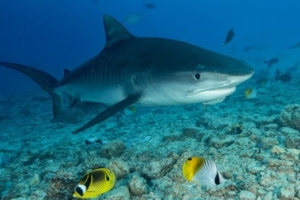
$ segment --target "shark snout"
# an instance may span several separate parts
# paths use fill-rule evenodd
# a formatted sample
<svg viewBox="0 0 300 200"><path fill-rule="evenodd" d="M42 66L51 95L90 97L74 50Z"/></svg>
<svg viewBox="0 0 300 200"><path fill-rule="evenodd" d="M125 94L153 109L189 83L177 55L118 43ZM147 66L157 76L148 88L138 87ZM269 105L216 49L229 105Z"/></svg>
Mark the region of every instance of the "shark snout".
<svg viewBox="0 0 300 200"><path fill-rule="evenodd" d="M228 76L227 79L226 84L228 87L233 86L235 86L251 78L254 73L253 69L251 72L251 73L244 75L232 76Z"/></svg>

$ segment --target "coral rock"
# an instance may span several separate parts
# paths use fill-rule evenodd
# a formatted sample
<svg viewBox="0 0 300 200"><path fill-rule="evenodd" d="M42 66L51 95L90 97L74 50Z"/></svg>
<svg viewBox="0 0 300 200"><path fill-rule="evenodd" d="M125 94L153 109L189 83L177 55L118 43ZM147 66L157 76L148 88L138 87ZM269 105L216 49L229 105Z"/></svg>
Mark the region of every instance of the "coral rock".
<svg viewBox="0 0 300 200"><path fill-rule="evenodd" d="M283 200L293 200L295 195L295 190L293 186L286 186L288 187L284 187L280 189L280 199Z"/></svg>
<svg viewBox="0 0 300 200"><path fill-rule="evenodd" d="M121 155L124 151L125 150L125 146L124 142L119 140L116 140L112 142L104 145L103 146L100 150L100 153L101 157L109 158L113 157L117 157Z"/></svg>
<svg viewBox="0 0 300 200"><path fill-rule="evenodd" d="M255 200L256 198L256 196L251 192L243 190L243 192L242 190L239 194L240 199L247 200Z"/></svg>
<svg viewBox="0 0 300 200"><path fill-rule="evenodd" d="M300 131L300 105L296 104L293 104L286 106L282 112L280 114L279 119L282 125L290 127L295 129L299 131Z"/></svg>
<svg viewBox="0 0 300 200"><path fill-rule="evenodd" d="M280 131L284 136L293 135L299 135L299 131L296 130L288 127L282 127L280 130Z"/></svg>
<svg viewBox="0 0 300 200"><path fill-rule="evenodd" d="M144 166L142 171L143 175L150 179L155 179L160 178L166 173L171 170L173 165L175 161L174 159L170 158L164 158L166 159L159 160L155 160L151 161Z"/></svg>
<svg viewBox="0 0 300 200"><path fill-rule="evenodd" d="M136 196L140 196L147 193L148 192L146 180L142 177L141 177L139 173L135 173L131 178L129 182L128 181L128 186L130 191L132 195Z"/></svg>
<svg viewBox="0 0 300 200"><path fill-rule="evenodd" d="M44 199L46 197L46 193L44 191L40 190L36 190L36 192L35 190L29 198L31 200L37 200Z"/></svg>
<svg viewBox="0 0 300 200"><path fill-rule="evenodd" d="M125 176L130 172L129 164L124 161L120 159L115 159L109 163L108 168L114 172L118 180L123 178Z"/></svg>
<svg viewBox="0 0 300 200"><path fill-rule="evenodd" d="M295 135L291 135L286 137L284 142L287 148L289 148L300 149L300 137Z"/></svg>
<svg viewBox="0 0 300 200"><path fill-rule="evenodd" d="M102 200L130 200L130 194L129 190L127 186L121 186L103 195Z"/></svg>
<svg viewBox="0 0 300 200"><path fill-rule="evenodd" d="M188 137L192 137L201 130L198 128L189 128L187 127L182 129L182 134Z"/></svg>
<svg viewBox="0 0 300 200"><path fill-rule="evenodd" d="M230 146L235 141L235 137L233 136L227 136L226 138L222 139L218 137L213 137L211 140L210 138L209 145L214 147L217 148L221 148L226 146Z"/></svg>

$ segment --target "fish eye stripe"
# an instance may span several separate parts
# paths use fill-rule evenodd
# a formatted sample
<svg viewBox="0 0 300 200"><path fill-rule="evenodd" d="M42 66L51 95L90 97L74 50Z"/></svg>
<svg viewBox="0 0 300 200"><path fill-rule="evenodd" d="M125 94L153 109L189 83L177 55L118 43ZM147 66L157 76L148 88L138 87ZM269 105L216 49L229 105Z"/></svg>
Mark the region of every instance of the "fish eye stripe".
<svg viewBox="0 0 300 200"><path fill-rule="evenodd" d="M89 177L89 174L86 174L81 180L83 184L86 183Z"/></svg>
<svg viewBox="0 0 300 200"><path fill-rule="evenodd" d="M84 194L84 192L82 186L82 185L78 185L76 188L76 192L81 196L85 195Z"/></svg>
<svg viewBox="0 0 300 200"><path fill-rule="evenodd" d="M87 189L88 189L92 181L92 175L90 174L88 174L88 177L85 183L84 184Z"/></svg>

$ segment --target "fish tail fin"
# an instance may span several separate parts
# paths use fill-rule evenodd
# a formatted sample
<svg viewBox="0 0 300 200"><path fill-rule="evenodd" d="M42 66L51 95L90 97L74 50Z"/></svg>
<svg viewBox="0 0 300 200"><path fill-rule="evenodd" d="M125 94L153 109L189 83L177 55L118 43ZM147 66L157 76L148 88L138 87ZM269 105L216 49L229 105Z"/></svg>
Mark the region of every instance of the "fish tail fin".
<svg viewBox="0 0 300 200"><path fill-rule="evenodd" d="M58 83L59 81L49 74L43 71L29 66L13 63L1 62L0 65L16 70L26 75L34 81L50 94L52 98L53 108L53 112L54 118L58 116L61 113L62 109L62 95L59 93L54 92L54 88Z"/></svg>

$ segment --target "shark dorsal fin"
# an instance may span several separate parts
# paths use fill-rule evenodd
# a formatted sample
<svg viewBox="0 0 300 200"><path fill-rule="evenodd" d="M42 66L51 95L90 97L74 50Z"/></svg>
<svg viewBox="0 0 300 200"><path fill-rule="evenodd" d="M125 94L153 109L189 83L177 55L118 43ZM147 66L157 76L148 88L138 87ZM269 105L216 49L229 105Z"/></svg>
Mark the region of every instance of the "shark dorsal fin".
<svg viewBox="0 0 300 200"><path fill-rule="evenodd" d="M105 48L109 48L114 45L120 42L131 39L134 37L122 24L112 17L107 15L104 15L103 18L105 31L106 37L106 43Z"/></svg>

